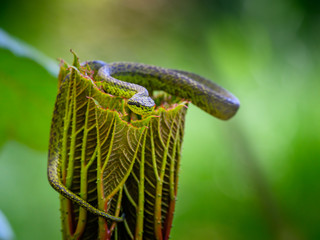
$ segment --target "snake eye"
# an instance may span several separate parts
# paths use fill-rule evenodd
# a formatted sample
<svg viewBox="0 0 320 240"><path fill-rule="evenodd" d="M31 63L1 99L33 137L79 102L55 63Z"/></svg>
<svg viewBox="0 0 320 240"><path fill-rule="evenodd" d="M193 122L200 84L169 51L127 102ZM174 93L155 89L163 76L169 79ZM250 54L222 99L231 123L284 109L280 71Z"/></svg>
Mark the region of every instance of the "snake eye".
<svg viewBox="0 0 320 240"><path fill-rule="evenodd" d="M128 101L128 105L139 107L140 107L140 103L132 101Z"/></svg>

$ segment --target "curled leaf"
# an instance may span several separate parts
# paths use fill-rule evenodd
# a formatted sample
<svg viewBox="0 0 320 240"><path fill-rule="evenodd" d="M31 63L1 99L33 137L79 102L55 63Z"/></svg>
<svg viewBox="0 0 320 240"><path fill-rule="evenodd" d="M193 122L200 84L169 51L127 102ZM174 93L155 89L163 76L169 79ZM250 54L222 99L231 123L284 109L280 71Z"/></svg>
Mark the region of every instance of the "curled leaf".
<svg viewBox="0 0 320 240"><path fill-rule="evenodd" d="M112 216L120 217L124 214L125 218L124 222L117 223L107 218L102 218L88 212L73 201L61 195L61 209L63 233L64 239L168 239L172 223L177 191L179 165L187 102L178 99L172 100L162 94L155 98L156 102L160 102L161 106L150 116L143 118L130 112L126 105L126 99L112 96L101 91L96 86L87 69L81 69L76 56L74 66L70 67L63 63L59 75L59 88L52 121L51 134L49 150L49 173L53 165L57 167L56 176L66 188L91 206Z"/></svg>

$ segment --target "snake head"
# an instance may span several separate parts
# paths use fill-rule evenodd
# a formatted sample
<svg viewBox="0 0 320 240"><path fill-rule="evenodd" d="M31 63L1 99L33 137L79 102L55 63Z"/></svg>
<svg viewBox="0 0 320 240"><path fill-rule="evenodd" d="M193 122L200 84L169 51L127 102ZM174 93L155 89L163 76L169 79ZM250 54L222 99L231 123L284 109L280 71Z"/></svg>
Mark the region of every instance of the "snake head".
<svg viewBox="0 0 320 240"><path fill-rule="evenodd" d="M149 115L153 113L155 106L155 104L152 98L151 97L138 94L135 94L132 98L128 99L128 106L130 110L137 114L142 115Z"/></svg>

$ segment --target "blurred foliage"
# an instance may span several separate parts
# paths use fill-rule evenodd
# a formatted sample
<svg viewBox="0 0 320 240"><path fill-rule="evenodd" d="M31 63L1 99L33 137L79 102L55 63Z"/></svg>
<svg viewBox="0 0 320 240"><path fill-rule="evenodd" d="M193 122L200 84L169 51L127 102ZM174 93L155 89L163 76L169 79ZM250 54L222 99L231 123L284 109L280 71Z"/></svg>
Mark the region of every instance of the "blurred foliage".
<svg viewBox="0 0 320 240"><path fill-rule="evenodd" d="M161 0L47 1L25 1L14 0L1 2L0 15L0 27L54 59L60 57L71 61L70 48L74 48L83 59L100 59L106 61L134 61L196 72L216 81L236 95L242 103L239 113L229 122L219 121L191 105L186 121L185 136L177 206L172 233L172 239L320 239L320 185L318 179L320 167L320 133L319 124L320 114L318 110L320 83L320 26L319 3L314 1L290 0L250 0L178 1ZM59 239L58 195L49 187L46 178L46 150L48 142L50 120L56 92L57 79L35 61L15 55L8 50L0 49L0 138L2 144L0 154L0 208L9 220L18 239Z"/></svg>
<svg viewBox="0 0 320 240"><path fill-rule="evenodd" d="M49 135L50 123L52 112L52 104L55 98L55 93L54 91L57 87L56 78L52 76L41 66L32 60L15 56L9 51L4 49L0 49L0 81L1 85L0 104L1 113L0 126L0 139L1 143L9 139L13 139L25 143L34 148L44 150L48 147L48 140Z"/></svg>

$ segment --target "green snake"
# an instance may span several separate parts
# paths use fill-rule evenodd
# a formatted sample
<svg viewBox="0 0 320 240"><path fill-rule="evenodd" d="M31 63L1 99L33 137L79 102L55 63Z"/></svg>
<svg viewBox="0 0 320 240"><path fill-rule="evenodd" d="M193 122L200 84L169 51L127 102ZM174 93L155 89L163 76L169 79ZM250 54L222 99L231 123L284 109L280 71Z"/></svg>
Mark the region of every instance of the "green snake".
<svg viewBox="0 0 320 240"><path fill-rule="evenodd" d="M218 85L196 74L184 71L163 68L139 63L117 62L108 64L101 61L91 61L82 63L82 67L88 65L93 72L93 77L97 86L102 87L104 91L110 94L123 97L128 99L127 103L129 108L135 113L142 115L151 115L156 105L150 96L147 89L164 91L168 93L190 101L194 104L213 116L225 120L231 118L237 111L240 105L239 100L229 92ZM59 192L64 196L84 208L88 211L99 216L119 222L123 221L123 217L118 217L112 216L103 211L99 210L65 187L59 177L59 165L56 157L49 159L48 172L49 181L53 188ZM66 78L71 77L67 74Z"/></svg>
<svg viewBox="0 0 320 240"><path fill-rule="evenodd" d="M213 116L223 120L231 118L237 111L240 104L238 99L229 92L218 85L207 79L196 74L184 71L163 68L155 66L137 63L123 62L116 62L108 64L101 61L91 61L83 63L83 65L88 64L90 68L94 71L94 76L98 86L102 87L104 91L113 95L120 96L128 99L128 107L134 112L140 115L149 115L154 111L155 104L149 94L147 89L156 90L161 90L173 95L177 96L190 101L200 108Z"/></svg>

